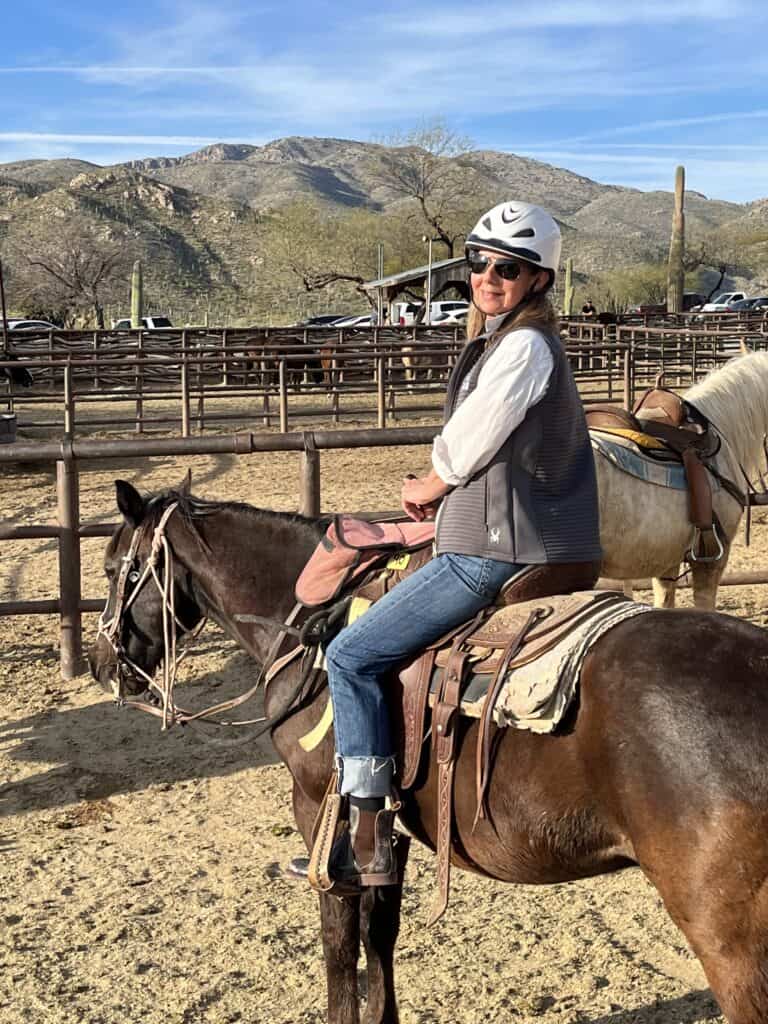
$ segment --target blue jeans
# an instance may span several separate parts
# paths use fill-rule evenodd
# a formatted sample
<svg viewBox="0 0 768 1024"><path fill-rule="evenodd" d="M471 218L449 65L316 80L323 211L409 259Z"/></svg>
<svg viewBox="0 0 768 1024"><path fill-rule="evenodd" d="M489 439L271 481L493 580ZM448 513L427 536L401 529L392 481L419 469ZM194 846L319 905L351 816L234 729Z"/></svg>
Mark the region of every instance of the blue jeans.
<svg viewBox="0 0 768 1024"><path fill-rule="evenodd" d="M469 620L494 600L504 583L521 570L521 566L486 558L446 553L439 555L404 580L334 638L326 649L329 684L333 706L335 739L341 792L360 797L387 796L390 790L394 764L386 684L394 669L457 625Z"/></svg>

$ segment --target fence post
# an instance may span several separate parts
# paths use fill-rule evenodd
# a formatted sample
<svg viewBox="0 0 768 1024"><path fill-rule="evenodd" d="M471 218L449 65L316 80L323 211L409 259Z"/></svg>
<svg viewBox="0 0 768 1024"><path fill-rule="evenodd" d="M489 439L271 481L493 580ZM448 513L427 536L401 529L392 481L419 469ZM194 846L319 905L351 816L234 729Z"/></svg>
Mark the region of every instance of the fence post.
<svg viewBox="0 0 768 1024"><path fill-rule="evenodd" d="M222 381L222 385L226 387L229 383L228 365L227 351L228 353L228 336L227 329L225 326L222 333L222 350L223 358Z"/></svg>
<svg viewBox="0 0 768 1024"><path fill-rule="evenodd" d="M385 383L385 360L383 356L379 355L376 359L376 375L377 397L377 425L380 430L386 428L386 406Z"/></svg>
<svg viewBox="0 0 768 1024"><path fill-rule="evenodd" d="M321 494L320 489L320 454L315 445L314 432L303 432L302 437L304 446L301 453L300 476L300 489L301 493L299 511L303 516L316 517L320 515Z"/></svg>
<svg viewBox="0 0 768 1024"><path fill-rule="evenodd" d="M190 412L189 389L187 355L185 351L182 355L181 370L181 402L182 436L186 438L190 436Z"/></svg>
<svg viewBox="0 0 768 1024"><path fill-rule="evenodd" d="M144 350L144 344L143 331L139 329L137 339L137 360L135 366L135 388L136 392L135 405L135 413L136 417L135 432L140 434L143 433L143 382L144 378L142 361Z"/></svg>
<svg viewBox="0 0 768 1024"><path fill-rule="evenodd" d="M97 329L93 333L94 370L93 379L93 384L94 390L98 390L100 386L99 369L99 335Z"/></svg>
<svg viewBox="0 0 768 1024"><path fill-rule="evenodd" d="M283 434L288 432L288 405L286 364L285 359L281 357L278 364L279 378L279 410L280 430Z"/></svg>
<svg viewBox="0 0 768 1024"><path fill-rule="evenodd" d="M623 405L626 410L631 411L634 402L632 373L633 365L633 346L630 339L624 352L623 369Z"/></svg>
<svg viewBox="0 0 768 1024"><path fill-rule="evenodd" d="M57 480L57 499L59 528L60 630L61 639L60 666L61 675L64 680L70 680L81 674L85 668L82 651L82 628L80 607L81 597L81 575L79 533L79 483L77 466L71 452L71 441L65 440L62 444L62 458L56 462Z"/></svg>
<svg viewBox="0 0 768 1024"><path fill-rule="evenodd" d="M71 355L64 366L64 431L65 437L69 440L73 439L75 428L75 402L73 390L73 379L71 361Z"/></svg>

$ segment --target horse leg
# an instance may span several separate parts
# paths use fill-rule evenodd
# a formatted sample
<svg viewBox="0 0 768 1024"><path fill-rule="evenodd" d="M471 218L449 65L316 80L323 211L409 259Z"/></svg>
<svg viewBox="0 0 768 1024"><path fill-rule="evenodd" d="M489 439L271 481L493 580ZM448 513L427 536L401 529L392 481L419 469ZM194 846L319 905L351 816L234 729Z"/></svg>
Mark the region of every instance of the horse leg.
<svg viewBox="0 0 768 1024"><path fill-rule="evenodd" d="M327 983L328 1024L359 1024L358 964L360 944L360 897L344 898L320 894L321 931ZM293 792L294 812L297 824L309 849L311 845L313 824L317 815L318 805L308 797L294 779Z"/></svg>
<svg viewBox="0 0 768 1024"><path fill-rule="evenodd" d="M654 577L652 581L654 607L666 609L671 609L675 607L675 603L677 583L677 578L679 574L679 562L666 569L661 577Z"/></svg>
<svg viewBox="0 0 768 1024"><path fill-rule="evenodd" d="M731 543L723 541L724 553L718 561L709 563L693 562L692 569L693 597L695 607L704 610L716 610L716 601L718 588L728 560Z"/></svg>
<svg viewBox="0 0 768 1024"><path fill-rule="evenodd" d="M399 1019L394 982L394 950L399 932L403 879L411 838L398 834L397 851L400 884L367 890L360 899L360 925L362 939L366 953L368 990L364 1024L398 1024Z"/></svg>
<svg viewBox="0 0 768 1024"><path fill-rule="evenodd" d="M691 821L688 828L673 836L654 836L655 863L650 868L641 856L641 864L659 891L670 915L683 932L702 965L712 990L729 1024L764 1024L768 1019L768 853L765 846L768 813L739 803L724 803L707 809L707 821L717 820L718 828L708 833Z"/></svg>

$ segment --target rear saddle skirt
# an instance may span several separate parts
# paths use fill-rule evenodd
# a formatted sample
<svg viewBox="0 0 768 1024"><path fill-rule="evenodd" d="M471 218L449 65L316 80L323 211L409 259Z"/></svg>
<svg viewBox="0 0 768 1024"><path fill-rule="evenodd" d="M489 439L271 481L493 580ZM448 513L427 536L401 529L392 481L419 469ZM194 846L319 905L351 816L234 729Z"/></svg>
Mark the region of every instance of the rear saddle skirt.
<svg viewBox="0 0 768 1024"><path fill-rule="evenodd" d="M745 499L741 489L717 473L712 461L719 450L721 442L718 434L702 414L674 392L658 386L645 392L637 402L632 412L618 407L598 405L585 409L589 429L633 441L648 459L657 459L664 462L675 459L684 469L688 501L689 520L693 528L693 536L689 556L692 561L718 561L724 553L712 505L713 477L733 496L744 505ZM642 477L656 483L659 476L647 468Z"/></svg>

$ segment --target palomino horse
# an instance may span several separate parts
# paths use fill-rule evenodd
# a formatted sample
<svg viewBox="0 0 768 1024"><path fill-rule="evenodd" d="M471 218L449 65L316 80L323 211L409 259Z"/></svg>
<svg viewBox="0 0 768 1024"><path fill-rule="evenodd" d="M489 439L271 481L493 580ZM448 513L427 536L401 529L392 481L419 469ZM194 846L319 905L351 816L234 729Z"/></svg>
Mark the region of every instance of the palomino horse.
<svg viewBox="0 0 768 1024"><path fill-rule="evenodd" d="M768 1018L768 690L768 635L753 625L711 612L653 610L618 624L595 643L582 666L579 707L557 734L543 736L510 728L498 730L488 799L489 815L474 827L477 720L462 719L457 727L453 857L456 865L509 883L559 883L638 865L652 882L703 965L713 991L731 1024L763 1024ZM110 588L103 633L89 653L93 676L119 695L140 693L173 644L174 631L191 630L209 613L260 663L274 653L275 640L295 604L294 584L326 528L325 522L228 503L203 502L177 490L143 499L129 483L117 482L117 500L124 519L109 543L104 561ZM330 1024L359 1024L357 959L361 940L367 953L368 989L365 1024L395 1024L398 1020L392 962L399 926L401 886L389 886L354 897L320 896ZM293 775L294 814L306 844L333 769L332 733L308 754L297 741L319 722L326 703L325 685L315 677L303 684L301 665L295 659L271 680L264 699L275 747ZM402 820L418 839L435 848L437 808L436 767L427 738L414 787L403 794ZM162 552L152 576L146 564L151 549ZM399 843L404 867L407 842Z"/></svg>
<svg viewBox="0 0 768 1024"><path fill-rule="evenodd" d="M692 530L688 519L687 497L684 491L658 486L624 473L599 452L595 452L600 502L601 538L604 554L602 576L612 579L625 580L653 577L655 604L673 608L675 599L675 580L691 542ZM744 490L765 466L764 440L768 431L768 353L760 352L736 357L684 393L683 397L708 419L721 438L721 449L713 461L717 472ZM713 507L719 521L724 554L717 562L691 562L694 601L697 607L714 609L718 585L726 565L729 551L743 513L743 506L723 488L713 493Z"/></svg>

